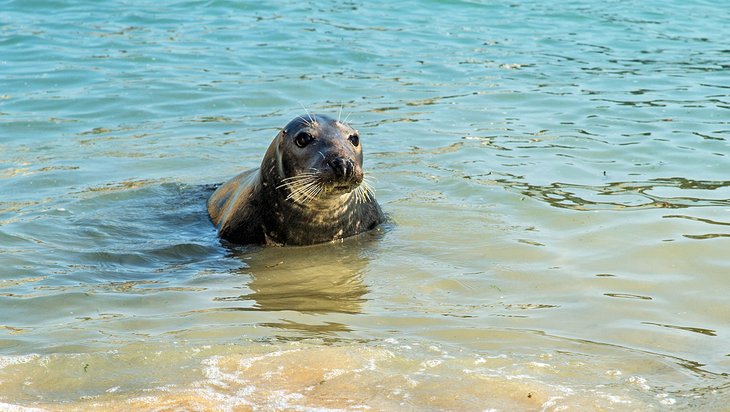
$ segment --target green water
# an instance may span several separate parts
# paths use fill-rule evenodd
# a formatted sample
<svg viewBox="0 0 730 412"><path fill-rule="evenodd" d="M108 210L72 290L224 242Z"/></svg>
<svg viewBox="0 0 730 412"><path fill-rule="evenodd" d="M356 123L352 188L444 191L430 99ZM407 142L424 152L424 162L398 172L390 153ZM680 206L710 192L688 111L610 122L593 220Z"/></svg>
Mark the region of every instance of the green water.
<svg viewBox="0 0 730 412"><path fill-rule="evenodd" d="M716 2L569 1L240 2L222 1L125 2L0 0L0 410L146 410L723 410L730 399L730 302L727 298L730 242L730 9ZM340 243L301 248L237 247L220 243L204 209L209 186L257 165L278 129L305 110L346 118L361 134L367 173L391 222L374 232Z"/></svg>

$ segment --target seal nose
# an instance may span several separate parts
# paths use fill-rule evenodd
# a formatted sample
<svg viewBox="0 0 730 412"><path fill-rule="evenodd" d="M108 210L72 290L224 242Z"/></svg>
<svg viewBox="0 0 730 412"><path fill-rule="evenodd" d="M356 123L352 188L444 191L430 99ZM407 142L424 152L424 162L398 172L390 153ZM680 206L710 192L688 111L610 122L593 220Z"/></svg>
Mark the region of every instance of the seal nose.
<svg viewBox="0 0 730 412"><path fill-rule="evenodd" d="M354 170L352 161L350 160L339 157L337 157L328 161L328 164L337 179L347 179L352 175Z"/></svg>

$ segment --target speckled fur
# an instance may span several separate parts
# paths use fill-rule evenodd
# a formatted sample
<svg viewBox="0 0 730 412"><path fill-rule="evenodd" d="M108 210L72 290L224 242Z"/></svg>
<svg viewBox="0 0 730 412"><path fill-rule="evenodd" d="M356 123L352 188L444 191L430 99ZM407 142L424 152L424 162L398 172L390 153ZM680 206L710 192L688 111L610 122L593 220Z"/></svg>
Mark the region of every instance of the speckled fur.
<svg viewBox="0 0 730 412"><path fill-rule="evenodd" d="M354 192L363 179L361 144L354 145L349 137L358 133L347 124L325 116L307 114L291 121L275 138L269 147L259 168L241 173L219 187L208 200L208 211L212 221L217 226L220 237L234 243L245 244L290 245L308 245L337 240L372 229L384 222L385 218L376 200L371 196L357 198ZM314 169L326 187L318 197L299 202L290 196L291 190L282 180ZM346 177L336 175L328 164L333 158L344 159L353 169L349 170ZM293 140L303 130L315 138L312 143L301 149Z"/></svg>

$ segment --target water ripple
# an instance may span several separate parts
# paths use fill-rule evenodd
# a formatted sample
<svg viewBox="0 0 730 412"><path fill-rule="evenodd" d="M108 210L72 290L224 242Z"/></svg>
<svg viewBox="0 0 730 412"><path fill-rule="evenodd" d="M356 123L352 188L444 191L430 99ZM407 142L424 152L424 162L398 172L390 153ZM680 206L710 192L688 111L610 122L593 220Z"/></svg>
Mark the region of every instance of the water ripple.
<svg viewBox="0 0 730 412"><path fill-rule="evenodd" d="M672 0L655 4L619 1L545 1L241 2L227 0L118 2L37 0L5 0L0 17L0 311L4 316L0 330L0 387L5 401L34 406L67 401L70 407L149 405L155 401L128 402L138 395L189 408L217 400L275 402L284 389L289 407L353 408L358 405L318 401L400 375L388 393L362 399L381 399L373 408L461 409L495 407L493 391L522 398L511 409L665 407L723 408L729 368L726 345L728 302L721 293L728 271L730 91L727 12L714 2ZM220 243L205 211L206 188L259 163L270 141L302 108L345 117L361 132L368 174L377 177L378 199L397 224L366 241L299 249L238 248ZM315 340L314 349L264 358L260 381L241 385L240 352L264 351L274 342ZM292 363L275 389L258 395L244 391L265 386L281 358ZM332 355L341 362L309 382L307 368ZM359 346L362 341L380 345L405 336L414 338L381 351ZM438 388L465 376L468 383L440 398ZM180 384L186 404L175 398L169 385ZM166 349L200 341L190 352ZM496 376L506 367L520 378ZM228 359L228 369L211 367ZM455 348L447 356L441 344Z"/></svg>

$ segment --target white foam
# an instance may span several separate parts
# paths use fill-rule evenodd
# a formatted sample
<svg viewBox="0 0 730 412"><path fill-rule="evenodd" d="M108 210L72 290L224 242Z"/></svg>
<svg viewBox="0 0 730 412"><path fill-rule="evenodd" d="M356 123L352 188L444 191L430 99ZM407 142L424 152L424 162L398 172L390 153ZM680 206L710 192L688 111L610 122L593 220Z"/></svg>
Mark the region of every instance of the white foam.
<svg viewBox="0 0 730 412"><path fill-rule="evenodd" d="M555 408L552 410L557 410L556 405L557 405L557 401L564 399L564 397L562 396L554 396L552 397L551 397L547 400L541 405L542 409L543 410L547 410L553 408Z"/></svg>
<svg viewBox="0 0 730 412"><path fill-rule="evenodd" d="M647 379L640 376L632 376L627 379L628 382L633 384L637 386L642 389L647 391L651 389L651 386L647 384Z"/></svg>
<svg viewBox="0 0 730 412"><path fill-rule="evenodd" d="M0 402L0 411L5 412L47 412L47 410L39 408L33 408L25 407L17 405L9 404Z"/></svg>
<svg viewBox="0 0 730 412"><path fill-rule="evenodd" d="M291 393L281 390L271 391L271 394L268 399L268 406L270 406L272 410L300 409L290 403L291 401L295 401L305 399L304 395L297 393Z"/></svg>
<svg viewBox="0 0 730 412"><path fill-rule="evenodd" d="M659 403L662 405L669 406L673 405L676 403L676 399L672 398L669 398L669 395L665 393L662 393L655 396L660 399Z"/></svg>
<svg viewBox="0 0 730 412"><path fill-rule="evenodd" d="M370 358L367 362L363 367L358 369L354 369L353 372L360 373L360 372L371 371L375 371L376 369L376 362L374 358Z"/></svg>
<svg viewBox="0 0 730 412"><path fill-rule="evenodd" d="M249 369L255 363L262 360L269 358L279 357L286 354L293 353L301 351L301 349L293 349L291 350L282 350L269 353L259 356L242 359L239 363L240 366L245 369Z"/></svg>
<svg viewBox="0 0 730 412"><path fill-rule="evenodd" d="M8 366L23 364L25 364L38 359L41 355L33 354L26 354L28 355L12 356L0 356L0 370Z"/></svg>
<svg viewBox="0 0 730 412"><path fill-rule="evenodd" d="M444 360L438 359L430 359L432 360L427 360L422 362L421 365L422 367L433 368L442 364Z"/></svg>
<svg viewBox="0 0 730 412"><path fill-rule="evenodd" d="M345 374L347 371L343 369L333 369L324 374L324 379L327 380L333 379L335 378Z"/></svg>
<svg viewBox="0 0 730 412"><path fill-rule="evenodd" d="M444 355L448 355L448 352L442 349L437 346L433 345L432 345L428 347L428 350Z"/></svg>
<svg viewBox="0 0 730 412"><path fill-rule="evenodd" d="M599 395L610 402L614 404L623 404L628 405L633 403L629 400L628 400L616 395L606 394L601 393Z"/></svg>
<svg viewBox="0 0 730 412"><path fill-rule="evenodd" d="M227 373L222 371L219 366L220 356L213 356L213 357L203 360L201 364L205 365L203 372L207 380L207 383L226 388L231 383L241 384L245 383L245 380L241 379L238 373Z"/></svg>

